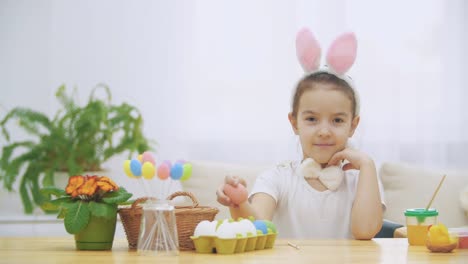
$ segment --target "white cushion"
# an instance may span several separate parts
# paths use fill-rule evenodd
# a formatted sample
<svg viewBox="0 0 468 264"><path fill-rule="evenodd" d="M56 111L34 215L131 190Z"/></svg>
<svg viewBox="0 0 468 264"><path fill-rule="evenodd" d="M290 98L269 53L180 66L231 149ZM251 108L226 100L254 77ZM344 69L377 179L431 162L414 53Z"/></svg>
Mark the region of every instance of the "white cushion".
<svg viewBox="0 0 468 264"><path fill-rule="evenodd" d="M189 180L182 182L182 185L184 190L192 193L197 199L200 205L205 206L217 207L221 210L216 217L216 219L223 219L230 218L229 209L216 201L216 191L220 185L224 184L224 179L226 175L234 175L245 179L247 183L247 188L249 191L252 187L256 177L262 172L273 165L244 165L216 162L204 161L191 161L193 167L192 170L192 176Z"/></svg>
<svg viewBox="0 0 468 264"><path fill-rule="evenodd" d="M384 163L380 169L380 176L384 187L386 204L387 208L384 217L386 219L405 224L405 220L404 211L408 208L422 208L426 207L444 174L447 175L445 180L431 206L439 211L438 221L450 227L456 227L468 225L468 220L461 205L459 196L461 191L468 183L468 172L444 171L431 170L400 163Z"/></svg>

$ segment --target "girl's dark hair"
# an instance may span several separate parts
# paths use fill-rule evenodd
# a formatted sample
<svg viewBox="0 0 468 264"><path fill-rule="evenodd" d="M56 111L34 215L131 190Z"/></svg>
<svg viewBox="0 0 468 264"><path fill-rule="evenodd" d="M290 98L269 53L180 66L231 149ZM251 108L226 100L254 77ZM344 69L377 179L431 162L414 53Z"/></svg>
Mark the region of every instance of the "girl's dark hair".
<svg viewBox="0 0 468 264"><path fill-rule="evenodd" d="M332 74L325 72L317 72L308 75L301 79L297 85L294 94L292 98L292 110L291 112L293 117L297 118L299 103L301 97L305 91L310 90L315 88L314 84L320 83L325 84L333 84L334 88L331 89L342 91L352 102L352 113L354 119L356 108L356 99L354 91L349 84L345 81Z"/></svg>

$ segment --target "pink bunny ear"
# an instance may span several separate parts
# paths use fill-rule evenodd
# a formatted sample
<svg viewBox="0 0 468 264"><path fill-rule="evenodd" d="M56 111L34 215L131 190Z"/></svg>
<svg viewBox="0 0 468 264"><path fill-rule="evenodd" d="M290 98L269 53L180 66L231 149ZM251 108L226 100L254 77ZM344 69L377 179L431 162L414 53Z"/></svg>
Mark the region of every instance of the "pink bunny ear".
<svg viewBox="0 0 468 264"><path fill-rule="evenodd" d="M338 37L331 45L327 53L326 61L328 66L337 73L341 75L346 73L353 64L356 58L357 48L357 41L354 33L345 33Z"/></svg>
<svg viewBox="0 0 468 264"><path fill-rule="evenodd" d="M297 33L296 40L296 51L298 59L305 72L312 72L318 69L320 62L321 50L319 45L314 36L310 30L305 28Z"/></svg>

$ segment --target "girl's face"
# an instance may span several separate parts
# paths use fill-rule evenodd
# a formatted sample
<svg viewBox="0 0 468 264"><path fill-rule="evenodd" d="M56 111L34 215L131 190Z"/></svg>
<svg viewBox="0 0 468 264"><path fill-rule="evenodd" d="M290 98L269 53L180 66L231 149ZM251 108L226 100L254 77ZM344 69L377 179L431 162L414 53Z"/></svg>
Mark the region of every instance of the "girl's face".
<svg viewBox="0 0 468 264"><path fill-rule="evenodd" d="M359 122L359 116L353 117L352 102L343 91L332 89L334 84L315 84L314 88L306 90L302 95L299 101L299 105L296 119L290 112L289 117L293 130L299 137L303 152L304 158L312 158L317 162L323 165L327 163L336 152L343 150L346 146L348 138L352 136Z"/></svg>

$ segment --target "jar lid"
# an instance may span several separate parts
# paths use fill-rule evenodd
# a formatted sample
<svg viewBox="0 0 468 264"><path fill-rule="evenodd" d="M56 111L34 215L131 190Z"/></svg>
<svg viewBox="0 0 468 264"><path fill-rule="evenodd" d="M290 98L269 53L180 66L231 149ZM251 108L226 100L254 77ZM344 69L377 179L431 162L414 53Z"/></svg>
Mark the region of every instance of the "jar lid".
<svg viewBox="0 0 468 264"><path fill-rule="evenodd" d="M438 212L436 209L432 208L430 208L427 210L424 208L415 208L411 209L407 209L404 214L406 215L404 216L438 216Z"/></svg>

